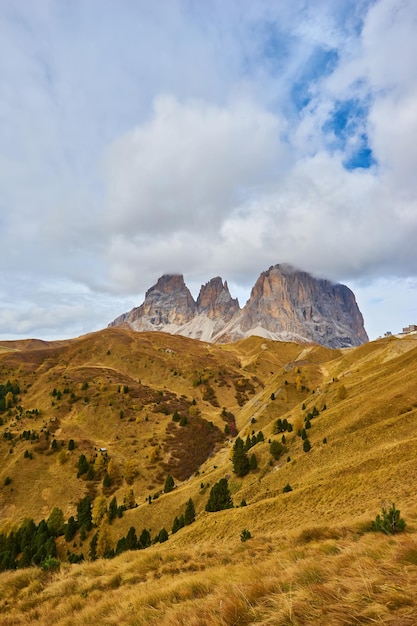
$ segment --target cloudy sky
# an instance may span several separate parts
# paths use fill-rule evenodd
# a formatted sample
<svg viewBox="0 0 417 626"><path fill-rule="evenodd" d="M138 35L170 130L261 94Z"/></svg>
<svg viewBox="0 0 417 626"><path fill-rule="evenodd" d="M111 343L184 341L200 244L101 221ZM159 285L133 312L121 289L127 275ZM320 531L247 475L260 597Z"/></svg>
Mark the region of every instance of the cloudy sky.
<svg viewBox="0 0 417 626"><path fill-rule="evenodd" d="M227 280L232 294L244 304L257 277L272 264L288 262L313 274L346 284L354 290L371 339L417 321L417 2L411 0L116 0L0 0L0 241L2 258L0 288L0 339L33 337L49 339L71 337L104 327L118 315L141 303L145 292L163 273L182 273L195 298L201 284L218 275Z"/></svg>

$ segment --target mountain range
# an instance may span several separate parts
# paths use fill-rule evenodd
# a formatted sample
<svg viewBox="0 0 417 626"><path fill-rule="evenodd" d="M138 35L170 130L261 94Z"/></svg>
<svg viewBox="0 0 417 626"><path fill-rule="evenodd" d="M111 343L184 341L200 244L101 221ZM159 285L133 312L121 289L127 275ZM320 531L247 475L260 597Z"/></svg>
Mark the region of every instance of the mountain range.
<svg viewBox="0 0 417 626"><path fill-rule="evenodd" d="M307 272L298 270L289 265L282 264L273 266L261 273L253 287L247 303L241 308L237 299L231 296L227 282L218 277L213 278L202 286L195 302L181 274L164 274L146 293L143 304L116 318L110 325L127 327L137 331L162 331L214 343L228 343L254 335L274 340L304 343L316 343L333 348L344 348L358 346L368 341L363 319L352 291L344 285L313 277Z"/></svg>

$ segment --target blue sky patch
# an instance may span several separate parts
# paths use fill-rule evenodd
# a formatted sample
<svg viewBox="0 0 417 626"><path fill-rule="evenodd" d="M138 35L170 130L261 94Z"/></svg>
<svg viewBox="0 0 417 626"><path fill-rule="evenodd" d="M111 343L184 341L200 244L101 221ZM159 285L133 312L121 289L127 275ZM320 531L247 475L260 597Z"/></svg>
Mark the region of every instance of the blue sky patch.
<svg viewBox="0 0 417 626"><path fill-rule="evenodd" d="M294 84L291 91L291 98L297 109L299 111L309 104L311 97L311 85L321 78L330 75L334 70L339 58L338 50L330 49L316 48L312 53L308 61L303 67L299 77Z"/></svg>
<svg viewBox="0 0 417 626"><path fill-rule="evenodd" d="M376 163L368 140L368 136L364 130L366 127L367 118L369 111L369 104L359 99L350 99L336 102L330 117L323 126L323 130L330 138L329 147L332 149L342 150L347 152L347 157L344 162L344 167L349 170L360 168L368 168ZM357 147L353 151L349 144L352 138L356 138Z"/></svg>

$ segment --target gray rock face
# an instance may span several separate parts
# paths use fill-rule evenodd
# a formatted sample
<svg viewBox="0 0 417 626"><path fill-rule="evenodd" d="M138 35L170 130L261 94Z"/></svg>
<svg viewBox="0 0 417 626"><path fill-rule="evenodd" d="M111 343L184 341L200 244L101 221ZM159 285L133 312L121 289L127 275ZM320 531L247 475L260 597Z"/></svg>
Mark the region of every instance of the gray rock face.
<svg viewBox="0 0 417 626"><path fill-rule="evenodd" d="M135 308L130 312L121 316L112 322L111 326L126 324L136 330L163 330L165 326L170 325L181 326L191 321L194 317L196 313L196 305L192 296L189 290L186 286L182 275L165 275L158 279L157 283L146 292L144 303L139 307Z"/></svg>
<svg viewBox="0 0 417 626"><path fill-rule="evenodd" d="M222 320L227 323L235 314L240 311L238 300L231 297L226 280L224 283L220 277L212 278L207 284L201 286L200 292L196 302L198 314L206 314L208 318L215 320Z"/></svg>
<svg viewBox="0 0 417 626"><path fill-rule="evenodd" d="M196 303L193 299L181 275L163 275L146 294L144 303L140 306L114 320L109 326L125 325L138 331L159 330L213 342L230 342L252 335L258 335L281 341L312 342L335 348L352 347L368 341L362 317L353 294L346 286L315 278L305 272L299 271L287 265L276 265L262 273L256 282L246 305L240 310L238 300L231 297L227 284L218 276L202 286Z"/></svg>
<svg viewBox="0 0 417 626"><path fill-rule="evenodd" d="M357 305L353 292L344 285L332 283L326 280L314 278L306 272L299 271L287 265L276 265L261 274L252 290L250 297L242 312L240 328L244 334L256 327L260 327L272 333L297 337L331 347L357 346L368 341L362 316Z"/></svg>

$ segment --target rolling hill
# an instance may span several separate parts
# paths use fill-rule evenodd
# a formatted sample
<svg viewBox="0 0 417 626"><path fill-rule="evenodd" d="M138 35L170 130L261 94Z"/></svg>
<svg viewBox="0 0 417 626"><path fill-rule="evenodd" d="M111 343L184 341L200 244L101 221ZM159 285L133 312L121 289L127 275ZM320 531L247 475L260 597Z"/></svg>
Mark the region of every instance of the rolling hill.
<svg viewBox="0 0 417 626"><path fill-rule="evenodd" d="M146 528L154 539L163 527L168 531L168 541L106 559L89 560L90 543L98 528L78 533L68 543L62 535L55 540L61 564L60 570L21 569L0 573L0 623L112 624L354 624L358 623L417 624L417 606L413 591L417 578L416 502L417 454L417 392L414 379L417 363L417 337L387 338L349 349L332 349L314 344L281 343L254 336L231 344L211 344L161 332L139 333L116 326L72 340L59 342L0 342L0 385L4 386L0 449L0 531L6 537L31 517L37 525L58 506L66 519L77 516L77 504L88 495L94 508L101 497L107 508L114 497L119 504L134 499L119 518L98 527L110 550L134 527L138 535ZM366 532L381 507L395 502L407 524L406 533L392 536ZM205 510L212 487L226 477L234 507L213 513ZM247 456L255 455L257 465L244 476L237 476L232 459L237 434L248 445ZM191 497L195 507L195 521L172 534L173 519L181 517ZM86 557L82 564L67 563L68 554ZM166 476L173 476L175 488L165 494ZM241 530L250 530L251 539L241 542ZM80 472L81 456L85 457L89 471ZM270 454L275 440L278 454Z"/></svg>

